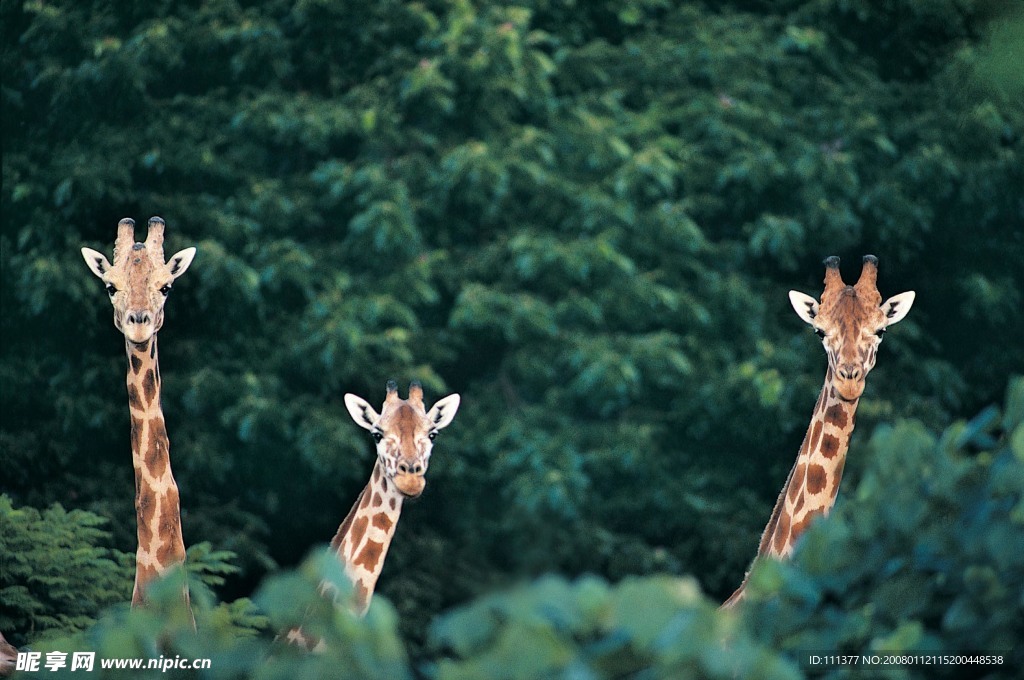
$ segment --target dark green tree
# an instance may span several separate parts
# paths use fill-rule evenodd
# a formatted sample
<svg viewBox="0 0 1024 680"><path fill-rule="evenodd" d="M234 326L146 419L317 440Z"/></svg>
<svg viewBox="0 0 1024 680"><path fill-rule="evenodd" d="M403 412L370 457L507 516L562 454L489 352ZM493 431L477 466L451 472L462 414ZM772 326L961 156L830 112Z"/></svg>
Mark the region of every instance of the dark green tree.
<svg viewBox="0 0 1024 680"><path fill-rule="evenodd" d="M430 398L456 390L464 396L458 419L439 441L425 497L405 513L380 588L394 603L413 657L423 653L424 632L437 612L497 586L550 571L616 580L628 575L693 573L707 592L723 597L738 583L797 448L824 370L824 358L786 303L786 290L818 291L823 256L879 255L881 292L918 291L912 316L888 337L860 410L843 497L862 476L868 432L881 422L911 417L934 431L997 400L1007 375L1024 372L1017 340L1024 332L1022 93L1018 70L1004 67L1024 24L997 3L974 0L868 2L564 2L482 3L164 1L140 5L55 0L4 4L2 228L0 232L0 440L4 490L17 508L63 505L107 517L116 549L131 551L134 531L122 346L100 289L77 255L82 245L109 250L118 218L162 215L168 222L168 250L196 244L200 254L170 301L161 338L164 401L187 542L235 553L239 570L220 589L227 600L250 594L263 575L329 538L371 470L371 443L343 414L345 391L380 400L386 379L422 380Z"/></svg>
<svg viewBox="0 0 1024 680"><path fill-rule="evenodd" d="M94 623L103 609L130 597L133 570L129 554L110 548L110 533L103 528L108 522L103 518L83 510L66 511L60 504L54 504L41 512L31 507L15 508L7 495L0 495L0 603L0 629L15 646L45 636L82 630Z"/></svg>

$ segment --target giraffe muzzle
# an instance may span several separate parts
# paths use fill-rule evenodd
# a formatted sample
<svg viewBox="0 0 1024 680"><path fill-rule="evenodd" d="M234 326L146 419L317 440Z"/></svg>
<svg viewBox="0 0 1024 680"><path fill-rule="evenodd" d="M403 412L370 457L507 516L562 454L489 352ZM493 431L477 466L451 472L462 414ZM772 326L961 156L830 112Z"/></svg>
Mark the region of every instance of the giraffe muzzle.
<svg viewBox="0 0 1024 680"><path fill-rule="evenodd" d="M147 310L130 310L125 313L123 320L123 331L128 340L134 343L139 344L146 342L156 333L153 314Z"/></svg>
<svg viewBox="0 0 1024 680"><path fill-rule="evenodd" d="M401 493L407 497L414 498L422 494L425 487L425 478L423 474L405 473L398 472L393 479L396 486Z"/></svg>
<svg viewBox="0 0 1024 680"><path fill-rule="evenodd" d="M854 401L860 398L865 388L865 381L862 376L860 379L845 379L838 377L834 381L836 391L840 397L846 401Z"/></svg>
<svg viewBox="0 0 1024 680"><path fill-rule="evenodd" d="M858 364L850 363L845 363L838 367L837 374L840 379L846 381L860 381L864 374L862 367Z"/></svg>
<svg viewBox="0 0 1024 680"><path fill-rule="evenodd" d="M129 312L126 316L126 323L130 325L135 324L141 325L150 324L152 320L148 311L139 311L135 312Z"/></svg>

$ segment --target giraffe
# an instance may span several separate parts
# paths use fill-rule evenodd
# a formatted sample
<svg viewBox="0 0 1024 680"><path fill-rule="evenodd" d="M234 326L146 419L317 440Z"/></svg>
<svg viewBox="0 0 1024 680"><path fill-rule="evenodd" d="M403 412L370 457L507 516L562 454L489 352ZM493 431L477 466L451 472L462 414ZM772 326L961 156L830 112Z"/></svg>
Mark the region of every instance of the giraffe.
<svg viewBox="0 0 1024 680"><path fill-rule="evenodd" d="M13 673L16 665L18 651L14 646L7 642L2 633L0 633L0 677L7 677Z"/></svg>
<svg viewBox="0 0 1024 680"><path fill-rule="evenodd" d="M421 384L415 381L411 383L407 400L399 399L396 382L392 380L386 384L386 398L379 415L367 401L351 393L343 396L348 413L359 426L369 431L375 442L377 457L369 482L361 492L330 543L330 550L342 564L353 585L352 598L347 604L357 616L365 615L396 529L404 500L418 497L423 491L434 439L439 431L451 423L460 405L460 394L451 394L437 401L429 411L425 409ZM287 643L315 650L322 649L322 641L311 640L299 626L286 632ZM321 593L334 595L334 586L323 581Z"/></svg>
<svg viewBox="0 0 1024 680"><path fill-rule="evenodd" d="M789 299L798 316L806 322L822 340L828 359L826 378L797 458L762 535L755 560L768 556L784 559L791 555L796 541L814 518L828 514L837 496L860 397L864 390L866 377L875 364L877 350L886 329L904 318L914 302L915 292L911 291L896 295L883 302L876 286L878 259L872 255L865 255L859 280L852 286L843 284L839 269L839 257L831 256L825 260L825 286L820 303L812 297L796 291L790 291ZM743 598L750 573L749 569L741 585L722 606L729 609Z"/></svg>
<svg viewBox="0 0 1024 680"><path fill-rule="evenodd" d="M164 304L174 281L188 269L196 253L194 246L178 252L165 263L163 249L165 221L158 217L149 219L146 243L134 242L134 220L126 218L119 222L112 263L102 254L87 247L80 250L91 271L103 281L114 310L114 325L124 334L127 357L127 387L131 427L131 445L135 479L138 546L132 608L144 604L146 586L175 565L184 565L185 552L180 523L179 492L171 470L168 438L160 401L161 379L158 361L157 334L164 322ZM187 584L183 583L183 600L187 611L192 617Z"/></svg>

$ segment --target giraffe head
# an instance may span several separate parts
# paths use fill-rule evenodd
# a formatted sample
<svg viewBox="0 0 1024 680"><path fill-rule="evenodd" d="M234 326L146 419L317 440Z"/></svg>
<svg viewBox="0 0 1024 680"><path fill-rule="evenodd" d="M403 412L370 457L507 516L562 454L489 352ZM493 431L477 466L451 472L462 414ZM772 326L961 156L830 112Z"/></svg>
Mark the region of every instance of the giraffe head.
<svg viewBox="0 0 1024 680"><path fill-rule="evenodd" d="M144 243L136 243L134 237L134 221L128 217L119 222L112 263L100 252L84 247L80 250L91 271L103 281L114 309L114 324L132 344L144 344L159 331L163 323L164 303L174 281L188 269L196 253L196 247L187 248L175 254L165 264L163 249L165 221L158 216L149 219L147 239Z"/></svg>
<svg viewBox="0 0 1024 680"><path fill-rule="evenodd" d="M377 413L367 401L353 394L346 394L344 400L349 413L358 425L370 431L376 443L377 456L386 476L403 495L410 497L420 496L425 486L425 476L434 439L438 431L450 424L460 404L460 395L452 394L436 402L428 412L424 407L422 386L416 381L410 385L408 400L399 399L396 382L390 380L387 384L387 394L381 413Z"/></svg>
<svg viewBox="0 0 1024 680"><path fill-rule="evenodd" d="M795 291L789 293L791 303L798 315L812 327L822 340L828 356L830 375L839 397L847 401L855 401L863 393L866 377L875 364L877 348L887 327L901 321L911 309L916 293L911 291L896 295L883 302L876 286L878 259L871 255L865 255L860 277L855 285L844 285L839 270L839 257L832 256L826 259L825 287L820 302L808 295Z"/></svg>

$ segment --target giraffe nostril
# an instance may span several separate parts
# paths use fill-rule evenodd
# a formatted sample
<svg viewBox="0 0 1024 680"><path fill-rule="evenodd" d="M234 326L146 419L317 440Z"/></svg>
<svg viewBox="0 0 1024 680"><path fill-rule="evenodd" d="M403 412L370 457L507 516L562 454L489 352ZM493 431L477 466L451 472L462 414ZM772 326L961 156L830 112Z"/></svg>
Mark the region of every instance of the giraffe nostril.
<svg viewBox="0 0 1024 680"><path fill-rule="evenodd" d="M838 373L841 378L847 380L856 380L860 378L862 374L860 367L852 365L845 365L838 368Z"/></svg>
<svg viewBox="0 0 1024 680"><path fill-rule="evenodd" d="M424 466L420 463L399 462L397 466L397 471L401 474L414 474L418 475L424 473Z"/></svg>

